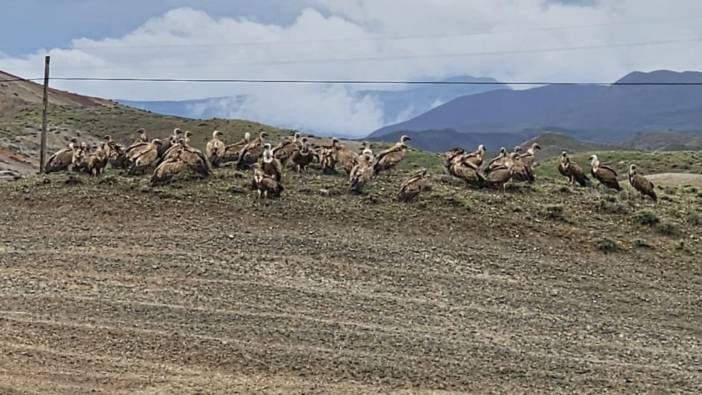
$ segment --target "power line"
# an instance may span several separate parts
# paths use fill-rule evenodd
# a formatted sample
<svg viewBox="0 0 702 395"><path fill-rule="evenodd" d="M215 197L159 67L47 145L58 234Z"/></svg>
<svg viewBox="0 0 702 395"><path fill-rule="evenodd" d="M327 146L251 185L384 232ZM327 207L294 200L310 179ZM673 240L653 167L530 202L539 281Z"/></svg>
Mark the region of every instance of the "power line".
<svg viewBox="0 0 702 395"><path fill-rule="evenodd" d="M355 85L465 85L536 86L548 85L561 86L702 86L702 82L687 81L681 82L664 82L660 81L642 82L583 82L561 81L512 81L508 82L492 81L463 81L399 80L314 80L292 79L193 79L159 78L107 77L51 77L50 80L55 81L105 82L132 82L177 83L224 83L247 84L332 84ZM0 82L15 82L40 81L44 78L18 78L14 79L0 79Z"/></svg>

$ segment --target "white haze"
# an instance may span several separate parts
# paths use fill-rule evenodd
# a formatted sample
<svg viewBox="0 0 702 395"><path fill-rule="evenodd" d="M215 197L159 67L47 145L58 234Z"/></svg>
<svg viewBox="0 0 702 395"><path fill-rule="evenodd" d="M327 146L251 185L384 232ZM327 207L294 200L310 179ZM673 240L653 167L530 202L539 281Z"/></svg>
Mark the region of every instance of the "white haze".
<svg viewBox="0 0 702 395"><path fill-rule="evenodd" d="M44 54L52 55L52 76L117 77L284 79L442 79L458 75L487 76L506 81L541 80L612 81L631 71L666 68L677 70L702 69L702 53L696 49L700 42L682 42L660 45L532 53L507 53L503 52L659 41L700 39L702 31L702 2L695 0L621 0L613 1L469 0L310 0L302 1L297 18L291 24L260 23L255 15L221 19L191 8L178 8L151 19L127 35L103 40L76 38L67 48L42 50L18 58L0 54L0 69L28 78L42 75ZM361 87L334 85L288 85L92 82L55 82L53 86L95 96L135 100L172 100L243 95L251 97L240 107L233 102L229 116L257 120L281 126L360 136L382 126L383 112L379 102L352 94Z"/></svg>

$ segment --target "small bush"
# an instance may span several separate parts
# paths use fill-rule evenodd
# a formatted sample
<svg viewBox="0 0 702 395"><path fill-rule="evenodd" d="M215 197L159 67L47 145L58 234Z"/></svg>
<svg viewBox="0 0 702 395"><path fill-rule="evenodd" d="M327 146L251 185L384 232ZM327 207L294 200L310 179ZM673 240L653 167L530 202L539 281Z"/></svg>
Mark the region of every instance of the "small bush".
<svg viewBox="0 0 702 395"><path fill-rule="evenodd" d="M679 229L677 225L673 223L667 222L660 222L662 223L658 223L655 227L656 232L662 235L669 236L674 236L678 234L679 234Z"/></svg>
<svg viewBox="0 0 702 395"><path fill-rule="evenodd" d="M597 240L595 243L595 247L600 251L606 254L611 253L618 252L619 248L618 244L614 241L610 239L606 238L602 238L604 239Z"/></svg>
<svg viewBox="0 0 702 395"><path fill-rule="evenodd" d="M648 226L653 226L659 223L660 221L656 214L651 211L639 211L634 216L634 220L636 224Z"/></svg>
<svg viewBox="0 0 702 395"><path fill-rule="evenodd" d="M628 207L616 201L616 199L604 199L599 201L597 207L597 211L604 213L613 214L627 214L629 211Z"/></svg>
<svg viewBox="0 0 702 395"><path fill-rule="evenodd" d="M698 213L689 213L686 219L689 224L693 226L702 226L702 214Z"/></svg>
<svg viewBox="0 0 702 395"><path fill-rule="evenodd" d="M546 219L556 221L561 221L564 219L563 216L563 207L561 206L554 205L552 206L546 206L542 212L542 214Z"/></svg>

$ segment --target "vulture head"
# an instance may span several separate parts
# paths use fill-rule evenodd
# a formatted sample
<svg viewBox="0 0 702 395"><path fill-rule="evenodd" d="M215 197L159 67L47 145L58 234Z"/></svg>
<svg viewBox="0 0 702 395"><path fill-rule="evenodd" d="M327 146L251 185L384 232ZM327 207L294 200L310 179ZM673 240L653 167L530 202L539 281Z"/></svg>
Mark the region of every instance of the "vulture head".
<svg viewBox="0 0 702 395"><path fill-rule="evenodd" d="M486 147L482 144L481 143L478 147L477 151L482 154L484 154L486 151Z"/></svg>
<svg viewBox="0 0 702 395"><path fill-rule="evenodd" d="M403 145L406 142L411 140L411 138L410 137L406 135L402 135L400 139L400 141Z"/></svg>
<svg viewBox="0 0 702 395"><path fill-rule="evenodd" d="M521 153L522 151L522 147L517 145L517 146L514 147L513 152L516 153Z"/></svg>
<svg viewBox="0 0 702 395"><path fill-rule="evenodd" d="M102 138L107 142L112 142L112 139L110 135L106 135Z"/></svg>
<svg viewBox="0 0 702 395"><path fill-rule="evenodd" d="M261 131L259 134L259 138L264 139L262 138L267 138L268 136L268 135L265 131Z"/></svg>
<svg viewBox="0 0 702 395"><path fill-rule="evenodd" d="M594 154L590 156L589 159L592 167L597 167L595 166L599 165L599 161L597 155L594 155Z"/></svg>
<svg viewBox="0 0 702 395"><path fill-rule="evenodd" d="M541 150L541 146L537 143L533 143L531 147L531 148L533 151L536 150Z"/></svg>
<svg viewBox="0 0 702 395"><path fill-rule="evenodd" d="M246 132L244 136L244 140L247 142L249 142L251 140L251 136L250 132Z"/></svg>
<svg viewBox="0 0 702 395"><path fill-rule="evenodd" d="M637 174L638 168L635 164L631 164L629 168L629 174L632 175L633 175Z"/></svg>
<svg viewBox="0 0 702 395"><path fill-rule="evenodd" d="M273 152L272 145L269 143L265 143L263 147L264 147L263 154L263 158L264 162L271 162L273 159Z"/></svg>
<svg viewBox="0 0 702 395"><path fill-rule="evenodd" d="M182 134L182 130L179 128L175 128L173 131L173 136L176 137Z"/></svg>
<svg viewBox="0 0 702 395"><path fill-rule="evenodd" d="M217 130L216 129L213 133L213 139L217 139L223 136L223 133Z"/></svg>
<svg viewBox="0 0 702 395"><path fill-rule="evenodd" d="M507 153L507 151L505 147L501 147L499 152L500 156L505 157Z"/></svg>

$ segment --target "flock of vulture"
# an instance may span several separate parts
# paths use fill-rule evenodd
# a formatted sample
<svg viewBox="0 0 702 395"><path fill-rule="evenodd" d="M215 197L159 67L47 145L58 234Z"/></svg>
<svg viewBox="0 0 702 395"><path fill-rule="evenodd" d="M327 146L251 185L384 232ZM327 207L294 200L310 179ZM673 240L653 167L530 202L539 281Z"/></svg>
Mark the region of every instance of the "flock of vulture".
<svg viewBox="0 0 702 395"><path fill-rule="evenodd" d="M90 147L73 139L66 147L58 151L48 159L44 172L66 171L83 171L94 176L100 175L109 163L114 168L124 169L130 175L142 175L151 170L151 184L155 186L167 183L180 174L187 173L200 178L209 177L212 167L216 168L229 163L239 170L253 169L252 187L257 191L258 199L279 196L283 190L282 179L284 167L302 172L314 165L325 173L333 173L340 169L347 173L350 192L359 193L377 174L394 169L407 155L409 136L402 136L399 142L375 154L368 143L363 143L360 152L355 152L335 138L330 139L327 145L314 145L299 133L286 137L275 146L266 141L267 133L263 130L253 140L248 132L243 139L232 144L225 144L220 131L214 131L204 152L190 145L192 133L176 128L169 137L149 140L144 129L138 129L136 141L128 146L118 144L106 135L103 143L95 147ZM530 182L535 180L533 170L540 145L532 144L524 153L519 146L510 153L504 148L491 160L485 161L486 148L481 144L474 152L467 152L460 148L455 148L443 154L444 164L449 174L477 186L503 189L511 180ZM423 191L431 187L426 169L419 169L401 184L398 196L398 201L412 201ZM592 183L581 167L563 151L558 169L573 185L588 186ZM590 157L591 165L590 174L607 188L621 190L616 171L600 162L594 154ZM640 192L657 202L653 183L638 173L636 164L629 167L629 183Z"/></svg>

